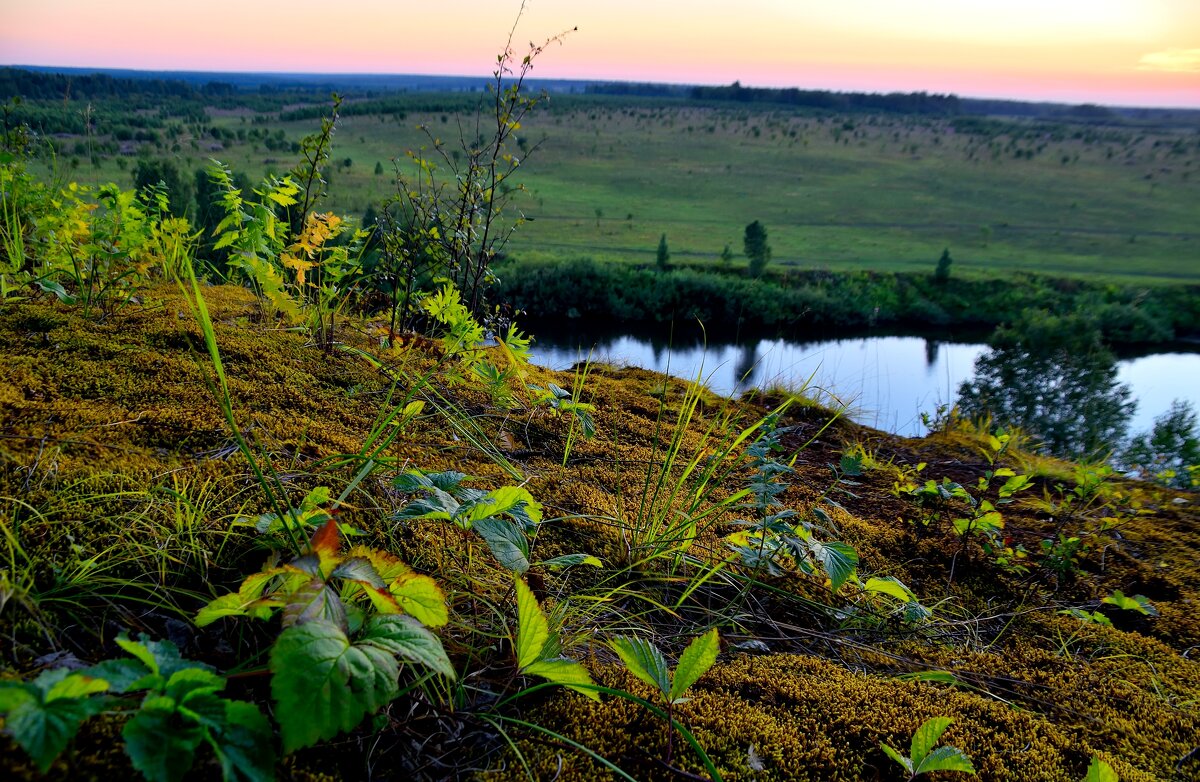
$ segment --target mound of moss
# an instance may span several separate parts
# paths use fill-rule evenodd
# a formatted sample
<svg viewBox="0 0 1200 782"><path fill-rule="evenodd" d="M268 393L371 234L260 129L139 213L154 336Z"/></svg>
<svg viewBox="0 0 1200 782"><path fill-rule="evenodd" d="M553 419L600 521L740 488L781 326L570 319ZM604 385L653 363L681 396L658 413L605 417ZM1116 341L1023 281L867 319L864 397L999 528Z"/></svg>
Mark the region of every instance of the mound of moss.
<svg viewBox="0 0 1200 782"><path fill-rule="evenodd" d="M776 572L756 572L732 556L729 540L748 511L735 499L753 477L744 453L761 431L750 428L783 400L775 396L725 400L644 370L592 366L580 398L592 405L597 435L583 440L571 418L519 394L509 403L460 372L436 342L416 337L387 344L367 321L342 327L344 349L322 350L297 331L273 328L245 289L206 288L239 429L276 485L294 504L316 486L354 487L338 519L361 534L355 542L387 550L447 585L452 619L440 635L470 685L439 701L420 688L336 743L292 755L278 769L289 778L452 778L615 779L612 763L638 780L706 776L700 757L647 709L619 696L593 701L563 689L542 689L498 707L501 697L521 689L503 622L511 618L511 579L469 537L438 523L400 523L393 516L406 501L390 479L411 469L463 471L480 489L520 484L544 505L546 519L536 540L537 560L578 552L600 558L603 567L533 567L525 576L562 635L564 651L585 663L598 683L655 702L654 693L620 666L603 638L619 634L651 637L673 659L690 638L712 625L722 634L722 655L672 714L691 731L725 779L903 779L879 742L905 748L914 730L930 716L954 718L944 740L970 755L981 779L1078 780L1098 755L1127 780L1200 778L1200 528L1195 496L1102 475L1084 502L1077 491L1088 471L1011 446L997 452L987 433L960 426L914 441L867 429L801 401L782 411L782 458L792 462L777 500L826 535L855 547L859 577L896 578L931 612L922 620L870 608L853 582L834 592L830 581L784 558ZM118 632L139 632L173 641L185 655L227 671L249 668L238 696L268 702L265 682L252 673L273 637L270 626L224 621L200 630L191 622L199 606L233 588L268 558L252 522L270 508L222 413L202 337L181 294L163 287L105 321L84 320L76 310L46 298L0 304L0 518L5 542L0 565L0 653L7 678L111 657ZM944 477L968 488L1000 467L1031 476L1032 487L1004 506L1003 536L962 538L951 526L963 503L921 504L910 489ZM49 774L56 779L130 775L122 754L111 750L120 725L91 722ZM425 406L384 452L369 450L387 412L414 399ZM683 524L687 536L651 557L642 543L651 525ZM6 742L0 765L13 778L37 777L19 749ZM572 388L576 376L528 367L523 382ZM1101 602L1116 592L1145 599L1149 613ZM193 772L197 778L220 777L210 757Z"/></svg>

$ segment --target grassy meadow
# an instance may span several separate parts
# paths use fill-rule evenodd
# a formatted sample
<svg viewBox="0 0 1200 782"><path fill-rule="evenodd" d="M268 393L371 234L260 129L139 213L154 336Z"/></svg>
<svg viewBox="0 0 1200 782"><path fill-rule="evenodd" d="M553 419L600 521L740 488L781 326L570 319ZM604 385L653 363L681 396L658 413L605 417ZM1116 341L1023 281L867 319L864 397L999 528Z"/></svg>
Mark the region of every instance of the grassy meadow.
<svg viewBox="0 0 1200 782"><path fill-rule="evenodd" d="M20 780L492 780L781 782L938 779L1031 782L1200 779L1200 518L1194 417L1173 450L1154 442L1127 468L1048 455L1035 433L946 411L929 418L926 438L906 438L860 425L793 386L732 397L640 368L585 363L563 373L533 365L529 339L489 295L523 285L529 316L573 316L603 323L682 311L725 329L748 314L781 329L804 317L833 328L889 322L994 325L1003 313L1033 314L1011 349L1052 343L1056 370L1083 354L1102 381L1112 365L1105 342L1146 343L1200 333L1195 228L1197 136L1190 131L831 116L609 100L557 99L512 141L531 154L513 201L530 217L502 260L495 251L486 173L442 198L409 198L410 218L372 238L325 210L358 216L389 193L391 158L421 144L417 123L454 138L458 122L418 97L403 116L346 110L326 159L327 124L296 177L247 192L226 169L213 169L221 215L172 214L208 157L251 177L291 170L321 122L238 110L129 116L109 137L54 135L51 167L40 134L6 126L0 153L0 637L0 778ZM779 274L707 269L752 219L767 224ZM141 155L175 159L174 188L130 186ZM1025 364L1010 386L1041 392L1057 376ZM1079 419L1096 417L1084 396L1058 396ZM660 269L653 252L665 233L676 269ZM943 246L955 256L952 275L933 273ZM502 118L490 130L494 150L505 149Z"/></svg>
<svg viewBox="0 0 1200 782"><path fill-rule="evenodd" d="M776 265L835 270L921 271L932 268L944 247L950 249L957 273L1026 271L1058 276L1098 276L1129 281L1197 281L1200 277L1200 136L1192 129L974 120L969 122L890 115L819 116L766 107L716 107L616 98L555 96L517 133L531 153L519 178L527 191L512 202L527 218L508 250L524 259L581 258L653 264L659 236L666 234L674 264L714 264L726 243L740 265L743 226L758 219L767 227ZM342 116L335 139L330 207L356 217L391 193L393 160L409 166L404 152L430 144L419 124L453 148L460 134L474 135L474 119L448 110ZM215 157L256 179L267 171L284 172L294 164L294 154L257 143L183 134L170 154L187 173ZM286 121L247 110L209 111L211 125L236 133L263 128L294 142L318 128L316 119ZM100 157L98 169L83 161L67 175L85 181L130 180L119 157ZM448 104L464 104L462 95L444 98Z"/></svg>

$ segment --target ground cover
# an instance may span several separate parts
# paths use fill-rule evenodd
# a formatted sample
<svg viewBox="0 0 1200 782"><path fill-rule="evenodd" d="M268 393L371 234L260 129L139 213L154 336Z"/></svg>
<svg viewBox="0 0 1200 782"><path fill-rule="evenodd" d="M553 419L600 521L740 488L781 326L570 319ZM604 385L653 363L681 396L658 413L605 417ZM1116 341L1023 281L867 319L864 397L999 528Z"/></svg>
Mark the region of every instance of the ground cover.
<svg viewBox="0 0 1200 782"><path fill-rule="evenodd" d="M329 741L290 754L275 771L285 778L448 777L675 779L680 773L729 779L902 779L879 742L901 747L930 716L953 717L945 742L964 750L983 779L1079 780L1097 755L1126 780L1195 778L1200 730L1196 562L1200 560L1194 493L1168 491L1029 453L1018 440L957 424L925 439L906 440L855 425L799 398L781 410L785 392L732 402L644 370L592 366L586 378L527 367L529 385L580 388L597 434L575 438L577 419L525 394L501 406L479 382L454 381L440 343L420 338L381 342L380 328L361 322L342 327L348 351L326 351L296 331L271 328L256 297L240 287L204 287L239 429L293 507L319 485L346 492L335 516L358 544L394 555L444 589L447 622L434 628L455 670L453 681L402 666L403 693L375 717ZM0 384L0 495L4 540L2 629L6 678L117 656L117 634L143 632L228 675L232 694L285 721L269 691L265 657L277 625L230 616L198 628L196 611L280 555L254 527L272 508L220 411L218 382L186 295L170 286L149 289L113 317L91 318L49 296L0 304L5 383ZM531 563L577 553L598 558L601 566L533 564L523 575L565 654L584 665L596 684L661 704L604 641L621 635L650 639L675 661L689 640L715 627L720 654L670 713L704 750L703 757L645 705L608 693L597 701L526 674L512 576L483 542L444 522L402 513L419 494L393 479L414 470L467 472L482 491L518 484L541 504ZM118 737L129 716L97 716L43 776L6 735L3 767L17 779L131 776ZM362 472L382 412L417 399L425 403ZM201 749L194 774L220 776L217 758ZM762 512L791 512L783 528L764 526Z"/></svg>

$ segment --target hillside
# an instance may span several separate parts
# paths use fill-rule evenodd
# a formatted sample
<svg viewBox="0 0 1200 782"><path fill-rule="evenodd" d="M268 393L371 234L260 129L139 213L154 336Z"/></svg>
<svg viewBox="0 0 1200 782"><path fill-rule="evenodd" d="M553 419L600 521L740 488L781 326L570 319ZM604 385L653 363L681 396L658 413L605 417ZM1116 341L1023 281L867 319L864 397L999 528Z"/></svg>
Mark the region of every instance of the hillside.
<svg viewBox="0 0 1200 782"><path fill-rule="evenodd" d="M206 663L225 678L225 697L256 704L273 722L247 718L245 735L196 718L215 744L163 726L179 758L197 752L192 779L220 778L223 760L249 779L672 778L855 780L907 778L879 744L907 748L914 731L929 717L953 718L943 741L964 751L983 780L1080 780L1097 756L1127 782L1200 778L1200 602L1198 497L1033 455L1018 438L957 423L924 439L906 440L859 426L784 392L732 401L642 370L596 365L573 374L522 366L510 389L484 383L439 339L390 336L376 321L340 323L343 349L326 350L262 317L262 303L242 287L202 287L224 376L217 372L192 298L161 284L116 313L89 316L46 295L0 302L0 525L0 654L7 679L124 657L118 634L172 642L184 659ZM439 640L454 675L437 672L437 654L403 646L398 680L367 683L350 667L306 708L267 670L289 669L274 641L309 627L371 628L388 603L364 600L368 559L418 626ZM5 778L132 778L122 744L144 736L136 699L97 707L66 751L41 775L10 737L30 728L9 717L0 758ZM714 629L721 639L716 661L667 712L680 729L629 695L662 707L664 699L624 666L610 641L621 636L653 641L672 665L691 640ZM258 592L199 628L196 612L265 566ZM542 684L560 653L605 691L599 695L571 668L578 691ZM317 583L286 591L306 554ZM273 767L263 746L277 746L278 723L292 752ZM472 530L454 510L491 501ZM423 487L411 471L468 475ZM179 761L154 755L164 778L182 778ZM243 448L221 411L224 381ZM59 703L103 696L58 688ZM14 689L0 689L0 710L15 709ZM278 583L277 606L261 595ZM554 382L567 396L538 393Z"/></svg>

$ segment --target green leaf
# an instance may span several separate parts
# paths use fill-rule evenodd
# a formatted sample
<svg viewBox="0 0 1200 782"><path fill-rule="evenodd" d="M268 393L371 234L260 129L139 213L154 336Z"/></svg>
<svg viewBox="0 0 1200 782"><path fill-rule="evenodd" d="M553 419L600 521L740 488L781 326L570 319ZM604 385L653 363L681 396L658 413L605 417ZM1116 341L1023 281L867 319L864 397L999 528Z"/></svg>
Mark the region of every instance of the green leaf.
<svg viewBox="0 0 1200 782"><path fill-rule="evenodd" d="M667 664L660 650L647 640L631 637L619 636L609 640L608 644L618 655L631 673L644 682L657 689L665 696L669 696L671 689Z"/></svg>
<svg viewBox="0 0 1200 782"><path fill-rule="evenodd" d="M868 579L864 586L865 591L887 595L903 602L917 602L916 598L909 588L896 578L888 576L889 577L873 577Z"/></svg>
<svg viewBox="0 0 1200 782"><path fill-rule="evenodd" d="M673 703L677 702L684 692L712 667L719 652L719 642L718 631L714 628L706 633L694 639L681 655L673 675L673 680L667 698Z"/></svg>
<svg viewBox="0 0 1200 782"><path fill-rule="evenodd" d="M37 700L37 697L27 684L17 681L0 681L0 716L7 714L22 704L30 700Z"/></svg>
<svg viewBox="0 0 1200 782"><path fill-rule="evenodd" d="M941 736L953 721L950 717L935 717L927 720L914 733L911 744L910 757L915 766L919 767L924 759L938 742Z"/></svg>
<svg viewBox="0 0 1200 782"><path fill-rule="evenodd" d="M125 741L125 750L133 766L152 782L169 782L182 779L193 763L195 751L204 737L204 728L193 720L179 718L173 700L164 696L151 696L123 729L122 734Z"/></svg>
<svg viewBox="0 0 1200 782"><path fill-rule="evenodd" d="M440 640L431 632L412 617L400 615L381 615L370 618L356 644L363 645L370 644L386 650L394 655L398 655L410 662L419 663L452 680L457 677Z"/></svg>
<svg viewBox="0 0 1200 782"><path fill-rule="evenodd" d="M239 238L240 234L238 231L229 231L229 232L222 234L214 246L213 251L223 249L231 245Z"/></svg>
<svg viewBox="0 0 1200 782"><path fill-rule="evenodd" d="M179 703L177 708L180 715L195 722L205 728L211 730L219 730L224 724L226 700L211 689L197 689L187 694Z"/></svg>
<svg viewBox="0 0 1200 782"><path fill-rule="evenodd" d="M393 655L376 645L352 646L346 635L338 626L326 622L314 621L283 630L273 647L270 655L271 687L277 706L275 713L280 725L285 754L330 738L358 726L365 714L376 712L397 694L398 668Z"/></svg>
<svg viewBox="0 0 1200 782"><path fill-rule="evenodd" d="M518 627L516 647L518 666L522 671L539 660L550 636L548 622L536 598L525 582L518 577L515 582L518 616Z"/></svg>
<svg viewBox="0 0 1200 782"><path fill-rule="evenodd" d="M27 697L9 696L7 705L12 705L5 718L5 729L11 736L27 753L41 772L45 773L86 719L102 710L104 706L103 698L60 698L47 703L25 690Z"/></svg>
<svg viewBox="0 0 1200 782"><path fill-rule="evenodd" d="M1098 756L1093 756L1086 775L1081 782L1119 782L1119 777L1109 764L1103 760Z"/></svg>
<svg viewBox="0 0 1200 782"><path fill-rule="evenodd" d="M138 641L134 641L120 635L116 640L117 643L122 649L135 658L148 668L151 673L160 673L158 661L145 644Z"/></svg>
<svg viewBox="0 0 1200 782"><path fill-rule="evenodd" d="M526 528L536 526L543 518L542 507L525 488L506 485L493 491L472 510L471 520L488 516L497 516L508 513L518 520Z"/></svg>
<svg viewBox="0 0 1200 782"><path fill-rule="evenodd" d="M529 675L535 675L578 692L595 701L600 702L599 695L593 687L585 686L594 684L587 670L578 662L565 658L559 658L540 660L525 668L523 672Z"/></svg>
<svg viewBox="0 0 1200 782"><path fill-rule="evenodd" d="M943 746L935 749L923 758L914 771L913 774L923 774L938 771L956 771L971 774L976 773L970 758L957 748L952 746Z"/></svg>
<svg viewBox="0 0 1200 782"><path fill-rule="evenodd" d="M105 660L80 672L96 678L106 680L109 684L109 690L115 693L124 693L134 684L146 676L150 672L141 661L134 659L121 659Z"/></svg>
<svg viewBox="0 0 1200 782"><path fill-rule="evenodd" d="M152 641L143 636L137 641L132 641L126 638L118 637L117 642L121 647L148 667L152 672L160 674L163 678L169 678L178 671L188 668L198 668L206 670L212 670L211 666L201 663L184 659L180 654L177 647L171 641Z"/></svg>
<svg viewBox="0 0 1200 782"><path fill-rule="evenodd" d="M408 573L395 579L390 586L390 593L407 613L428 627L439 627L448 623L448 612L444 593L431 577L414 573Z"/></svg>
<svg viewBox="0 0 1200 782"><path fill-rule="evenodd" d="M293 205L297 203L296 199L285 193L272 190L265 194L267 198L280 205L285 207Z"/></svg>
<svg viewBox="0 0 1200 782"><path fill-rule="evenodd" d="M813 555L821 565L830 579L832 591L836 593L844 583L854 577L859 560L856 550L848 544L842 542L818 543L814 541L811 545Z"/></svg>
<svg viewBox="0 0 1200 782"><path fill-rule="evenodd" d="M604 566L601 560L594 556L581 553L575 553L573 554L563 555L542 561L538 564L548 567L555 568L565 568L580 565L587 565L600 568Z"/></svg>
<svg viewBox="0 0 1200 782"><path fill-rule="evenodd" d="M106 680L89 675L74 673L69 675L51 687L45 696L45 702L49 703L62 699L79 699L107 691L110 685Z"/></svg>
<svg viewBox="0 0 1200 782"><path fill-rule="evenodd" d="M1157 616L1159 611L1150 603L1149 599L1142 595L1136 595L1131 597L1125 596L1122 590L1114 590L1112 594L1102 599L1102 603L1113 605L1120 609L1136 611L1144 615Z"/></svg>
<svg viewBox="0 0 1200 782"><path fill-rule="evenodd" d="M255 704L241 701L225 701L225 724L219 732L212 736L211 743L222 766L224 780L228 782L244 779L248 782L271 782L274 778L275 762L274 733L270 723Z"/></svg>
<svg viewBox="0 0 1200 782"><path fill-rule="evenodd" d="M191 668L176 672L166 683L163 694L178 702L183 702L191 695L202 692L213 693L221 691L225 686L225 680L217 674L197 668Z"/></svg>
<svg viewBox="0 0 1200 782"><path fill-rule="evenodd" d="M522 574L530 568L528 541L524 531L514 524L498 518L489 517L473 520L473 528L485 541L493 554L504 568Z"/></svg>
<svg viewBox="0 0 1200 782"><path fill-rule="evenodd" d="M907 773L913 775L913 765L910 759L899 753L899 751L887 744L881 742L881 747L886 754L897 763L904 767Z"/></svg>

